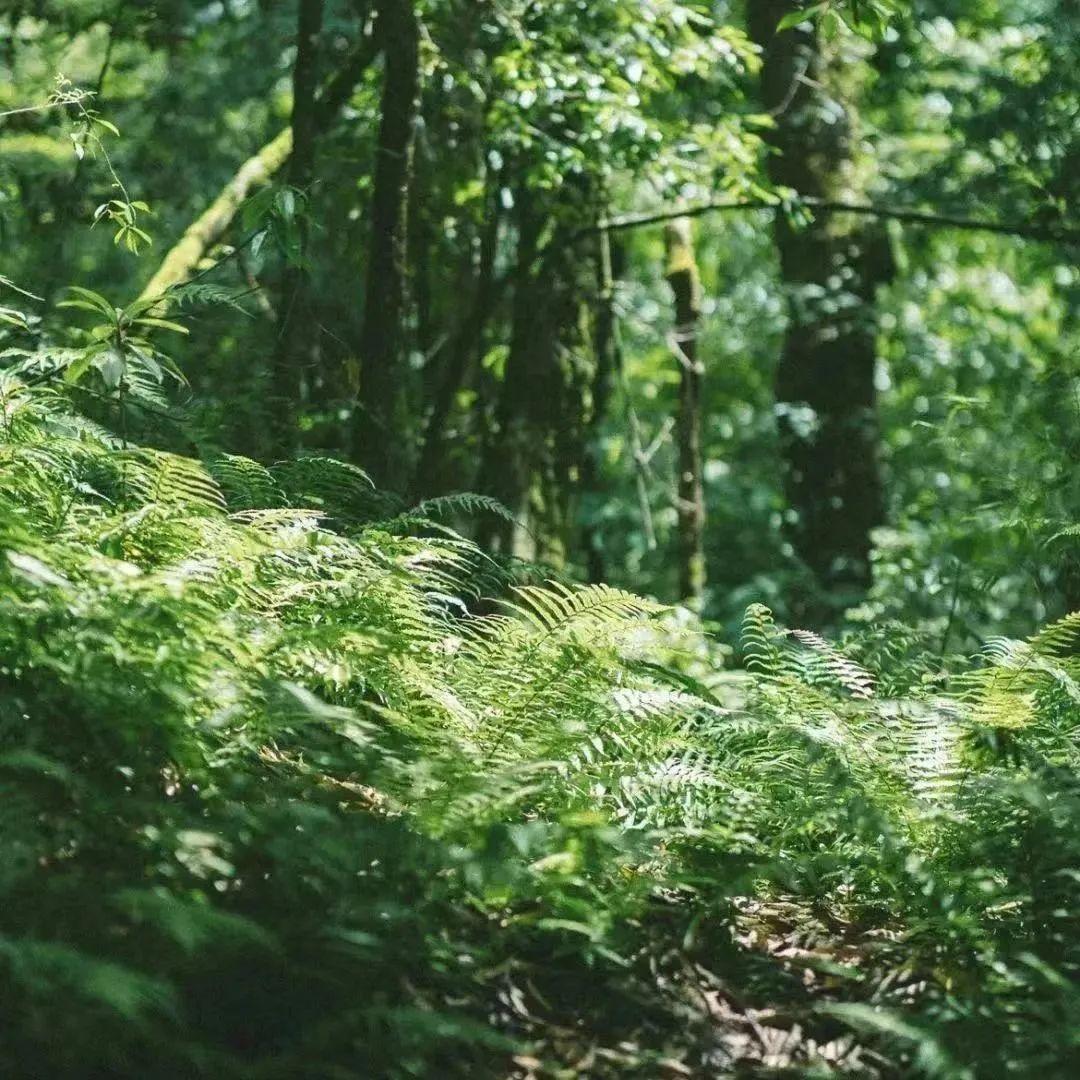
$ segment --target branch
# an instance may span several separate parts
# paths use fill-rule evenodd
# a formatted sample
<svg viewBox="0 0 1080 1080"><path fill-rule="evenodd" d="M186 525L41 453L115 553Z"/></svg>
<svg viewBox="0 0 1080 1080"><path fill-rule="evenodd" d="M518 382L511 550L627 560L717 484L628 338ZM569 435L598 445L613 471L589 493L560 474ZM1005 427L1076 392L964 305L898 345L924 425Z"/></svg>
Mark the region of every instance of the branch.
<svg viewBox="0 0 1080 1080"><path fill-rule="evenodd" d="M137 298L141 301L162 295L169 289L189 280L208 249L221 238L231 224L240 207L254 188L270 179L288 160L292 147L292 129L286 128L241 166L207 210L192 223L162 261L158 269Z"/></svg>
<svg viewBox="0 0 1080 1080"><path fill-rule="evenodd" d="M987 232L1053 243L1080 244L1080 230L1023 223L997 222L951 215L835 200L824 200L807 197L792 201L789 205L824 213L848 213L934 227ZM612 218L584 228L578 234L623 231L665 222L682 217L696 217L715 212L754 210L782 210L786 204L761 200L714 200L677 209Z"/></svg>

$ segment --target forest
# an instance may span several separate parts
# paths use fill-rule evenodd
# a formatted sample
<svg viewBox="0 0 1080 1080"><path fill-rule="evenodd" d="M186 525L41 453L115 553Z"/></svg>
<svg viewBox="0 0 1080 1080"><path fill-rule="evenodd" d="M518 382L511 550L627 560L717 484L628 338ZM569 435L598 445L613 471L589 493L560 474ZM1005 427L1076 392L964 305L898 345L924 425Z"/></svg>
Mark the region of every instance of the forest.
<svg viewBox="0 0 1080 1080"><path fill-rule="evenodd" d="M1066 1080L1080 1069L1080 0L0 0L0 1074L7 1080L523 1080L819 1077Z"/></svg>

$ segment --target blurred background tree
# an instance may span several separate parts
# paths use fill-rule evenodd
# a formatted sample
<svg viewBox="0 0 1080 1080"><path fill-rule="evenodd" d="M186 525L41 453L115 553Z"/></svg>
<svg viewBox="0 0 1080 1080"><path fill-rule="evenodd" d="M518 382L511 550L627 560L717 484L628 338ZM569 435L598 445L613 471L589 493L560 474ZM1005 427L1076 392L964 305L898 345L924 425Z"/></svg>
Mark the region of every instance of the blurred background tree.
<svg viewBox="0 0 1080 1080"><path fill-rule="evenodd" d="M71 276L119 304L171 288L168 309L192 331L175 354L190 384L176 440L273 459L293 451L336 455L361 465L382 485L410 498L471 489L500 498L518 521L476 526L487 547L673 599L699 598L703 615L730 627L753 599L812 626L912 617L959 642L1054 615L1080 600L1076 491L1077 237L1077 26L1076 0L972 4L925 0L884 21L881 5L600 0L594 3L469 0L324 0L127 5L95 0L11 4L3 18L1 109L48 103L58 71L122 132L89 140L76 111L58 107L15 112L0 119L0 222L4 277L40 298L27 325L4 325L5 347L67 340L54 305ZM106 227L70 229L116 196L114 168L154 243L135 259ZM669 268L671 219L692 213L693 298ZM692 362L687 368L687 314L693 311ZM864 215L822 203L874 207Z"/></svg>

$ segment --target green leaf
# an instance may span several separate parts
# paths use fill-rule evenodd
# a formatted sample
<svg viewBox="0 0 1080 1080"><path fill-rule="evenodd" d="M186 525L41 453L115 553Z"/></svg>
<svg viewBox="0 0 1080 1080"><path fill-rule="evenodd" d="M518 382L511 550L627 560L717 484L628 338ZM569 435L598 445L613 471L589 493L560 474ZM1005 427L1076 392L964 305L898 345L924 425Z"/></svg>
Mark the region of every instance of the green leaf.
<svg viewBox="0 0 1080 1080"><path fill-rule="evenodd" d="M63 377L65 382L72 383L77 383L89 368L95 355L91 352L83 353L83 354L65 367Z"/></svg>
<svg viewBox="0 0 1080 1080"><path fill-rule="evenodd" d="M95 358L94 366L99 370L106 385L110 390L118 388L122 381L127 367L126 358L120 350L115 348L110 348L98 358Z"/></svg>
<svg viewBox="0 0 1080 1080"><path fill-rule="evenodd" d="M94 124L104 128L115 136L120 137L120 130L112 123L99 116L92 116L91 119Z"/></svg>
<svg viewBox="0 0 1080 1080"><path fill-rule="evenodd" d="M810 6L804 9L790 12L783 16L777 25L776 30L780 32L798 27L811 20L818 14L825 10L828 6L828 2L822 2Z"/></svg>
<svg viewBox="0 0 1080 1080"><path fill-rule="evenodd" d="M103 314L111 321L115 321L116 311L108 300L100 294L83 287L72 285L67 287L67 291L71 292L85 301Z"/></svg>
<svg viewBox="0 0 1080 1080"><path fill-rule="evenodd" d="M0 275L0 284L17 292L29 298L40 302L44 302L44 298L30 292L14 283L12 280L3 275Z"/></svg>
<svg viewBox="0 0 1080 1080"><path fill-rule="evenodd" d="M75 300L63 300L57 302L56 307L70 309L78 309L90 311L96 314L100 314L100 308L93 304L87 301L74 299Z"/></svg>
<svg viewBox="0 0 1080 1080"><path fill-rule="evenodd" d="M155 317L141 317L133 320L137 324L155 327L170 330L174 332L186 335L190 333L190 330L182 325L172 321Z"/></svg>

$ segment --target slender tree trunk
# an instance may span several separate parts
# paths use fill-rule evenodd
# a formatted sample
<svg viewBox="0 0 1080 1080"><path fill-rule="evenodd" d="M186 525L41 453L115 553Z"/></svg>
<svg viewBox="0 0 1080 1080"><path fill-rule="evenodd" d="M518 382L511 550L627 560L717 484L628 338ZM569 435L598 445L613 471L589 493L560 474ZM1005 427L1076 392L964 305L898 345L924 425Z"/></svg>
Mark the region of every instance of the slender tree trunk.
<svg viewBox="0 0 1080 1080"><path fill-rule="evenodd" d="M582 536L588 580L594 583L603 582L607 577L602 534L597 522L601 492L601 469L602 449L600 445L601 427L606 416L622 360L619 329L615 308L615 281L611 237L607 230L597 232L596 269L596 304L593 335L595 364L592 383L591 405L581 472L581 485L584 496L583 514L585 518Z"/></svg>
<svg viewBox="0 0 1080 1080"><path fill-rule="evenodd" d="M282 289L283 305L279 335L273 359L270 419L274 449L288 453L294 451L297 437L296 411L301 399L305 346L312 333L307 318L307 271L302 262L286 268ZM292 148L285 176L289 185L305 192L309 190L314 176L316 133L316 96L318 72L318 40L323 20L324 0L299 0L297 28L296 58L293 71ZM309 233L306 215L300 217L300 260L306 258Z"/></svg>
<svg viewBox="0 0 1080 1080"><path fill-rule="evenodd" d="M406 305L408 231L407 220L415 129L420 93L419 27L412 0L380 0L378 9L385 60L380 129L372 199L363 325L361 332L360 394L353 425L354 452L379 486L403 492L413 474L414 417L412 413L404 320Z"/></svg>
<svg viewBox="0 0 1080 1080"><path fill-rule="evenodd" d="M483 450L479 476L479 489L499 499L522 521L525 517L533 463L544 451L533 442L540 436L532 422L541 398L551 392L549 373L552 325L546 309L550 291L545 287L546 269L538 264L539 242L544 223L529 193L520 191L517 200L517 244L509 351L495 414L495 427ZM513 528L506 523L489 520L482 523L478 538L482 544L507 553L513 548Z"/></svg>
<svg viewBox="0 0 1080 1080"><path fill-rule="evenodd" d="M430 166L430 154L423 154L418 145L414 167L416 178L410 185L408 217L409 238L408 243L413 305L415 316L416 347L425 360L425 365L437 362L435 354L439 351L436 314L433 289L432 260L436 250L436 232L425 208L431 201L430 185L424 182L424 176Z"/></svg>
<svg viewBox="0 0 1080 1080"><path fill-rule="evenodd" d="M289 161L292 151L293 130L291 126L282 131L244 162L210 205L186 230L178 242L170 249L141 293L139 299L147 299L158 296L190 279L207 253L226 233L243 203L256 188L270 180ZM315 117L316 128L321 131L328 127L346 102L376 55L378 47L376 37L366 37L354 49L319 97Z"/></svg>
<svg viewBox="0 0 1080 1080"><path fill-rule="evenodd" d="M680 370L679 402L676 423L678 459L677 505L678 525L678 567L680 599L697 609L702 602L706 576L704 550L705 515L701 437L701 392L702 366L698 357L698 327L701 305L700 277L694 251L692 223L687 217L668 222L665 230L666 276L674 297L675 328L674 343Z"/></svg>
<svg viewBox="0 0 1080 1080"><path fill-rule="evenodd" d="M794 548L825 589L857 594L870 583L870 531L884 520L875 384L876 324L873 303L876 286L892 274L886 241L877 225L837 215L826 215L800 228L779 214L775 230L782 277L790 295L790 320L775 383L787 495L797 519L790 532ZM777 34L778 20L798 8L797 0L751 0L749 29L765 52L761 81L763 103L775 119L769 165L772 181L805 196L826 199L862 193L856 159L853 110L828 91L831 72L816 29L808 24Z"/></svg>
<svg viewBox="0 0 1080 1080"><path fill-rule="evenodd" d="M488 217L481 237L472 300L467 313L448 344L446 360L440 369L435 389L432 408L428 420L414 486L418 493L429 495L440 490L439 467L444 454L444 433L458 392L464 384L471 361L475 361L482 351L487 325L498 304L503 290L495 280L495 263L500 221L495 199L490 199L488 207Z"/></svg>

